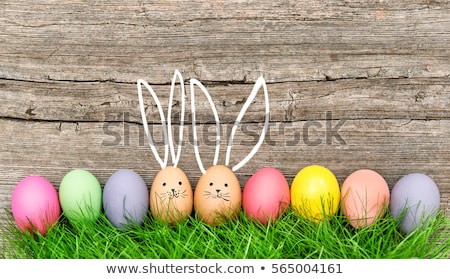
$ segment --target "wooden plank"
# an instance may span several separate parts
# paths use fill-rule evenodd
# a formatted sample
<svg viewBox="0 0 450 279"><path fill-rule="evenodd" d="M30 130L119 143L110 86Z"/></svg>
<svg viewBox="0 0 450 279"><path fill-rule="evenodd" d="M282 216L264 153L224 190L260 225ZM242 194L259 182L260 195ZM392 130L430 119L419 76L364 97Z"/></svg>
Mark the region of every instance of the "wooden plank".
<svg viewBox="0 0 450 279"><path fill-rule="evenodd" d="M271 1L166 1L155 4L151 1L129 1L125 4L121 2L76 0L53 2L43 0L20 3L7 0L1 5L0 78L24 80L64 80L133 82L139 77L150 77L152 83L166 83L174 68L182 69L187 77L193 76L205 81L245 82L254 80L262 73L272 82L379 77L447 77L450 73L450 33L448 12L450 4L446 1L398 1L394 3L365 1L348 2L336 1L286 1L281 4L275 4Z"/></svg>
<svg viewBox="0 0 450 279"><path fill-rule="evenodd" d="M450 80L446 78L414 78L409 79L351 79L321 82L293 82L269 83L268 87L270 102L271 122L286 122L304 120L324 120L330 117L337 119L447 119L450 115ZM136 83L92 82L61 82L57 81L41 82L30 82L11 80L0 80L0 98L2 102L0 109L0 117L33 120L68 121L121 121L141 123ZM251 91L254 84L240 84L204 83L214 101L222 123L230 123L234 121ZM264 103L262 90L248 109L242 121L247 122L264 121ZM197 122L207 122L213 119L211 110L208 102L201 92L196 91ZM160 122L159 114L149 92L144 90L148 119L153 122ZM152 85L166 112L170 85ZM186 101L186 121L190 121L191 102L188 79L186 85L187 94ZM180 101L179 86L177 84L173 110L174 115L180 115ZM173 121L179 123L178 117L173 117Z"/></svg>

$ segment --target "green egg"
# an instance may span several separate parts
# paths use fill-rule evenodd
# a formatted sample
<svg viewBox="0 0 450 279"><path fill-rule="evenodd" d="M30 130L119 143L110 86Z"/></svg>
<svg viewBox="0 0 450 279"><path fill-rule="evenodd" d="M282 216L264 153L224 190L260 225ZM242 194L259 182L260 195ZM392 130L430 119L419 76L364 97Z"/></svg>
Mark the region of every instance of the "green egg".
<svg viewBox="0 0 450 279"><path fill-rule="evenodd" d="M91 172L81 169L74 169L66 174L61 181L59 189L59 196L61 208L65 216L72 222L77 222L96 221L100 214L102 207L102 191L101 186L97 178Z"/></svg>

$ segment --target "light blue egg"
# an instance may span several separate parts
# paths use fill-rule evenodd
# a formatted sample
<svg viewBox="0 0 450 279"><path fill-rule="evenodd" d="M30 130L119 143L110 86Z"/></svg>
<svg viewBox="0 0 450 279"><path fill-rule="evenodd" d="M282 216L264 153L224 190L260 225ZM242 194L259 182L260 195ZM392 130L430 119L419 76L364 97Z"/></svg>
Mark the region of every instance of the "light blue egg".
<svg viewBox="0 0 450 279"><path fill-rule="evenodd" d="M133 170L127 169L120 169L111 175L104 186L103 195L103 206L106 216L113 226L119 228L123 228L133 224L137 224L141 225L147 215L149 207L149 191L145 182L141 176Z"/></svg>
<svg viewBox="0 0 450 279"><path fill-rule="evenodd" d="M424 174L418 173L411 173L401 178L392 188L390 200L390 210L393 217L399 219L402 232L408 234L420 227L426 226L431 218L435 217L439 210L440 204L440 193L438 187L432 178Z"/></svg>

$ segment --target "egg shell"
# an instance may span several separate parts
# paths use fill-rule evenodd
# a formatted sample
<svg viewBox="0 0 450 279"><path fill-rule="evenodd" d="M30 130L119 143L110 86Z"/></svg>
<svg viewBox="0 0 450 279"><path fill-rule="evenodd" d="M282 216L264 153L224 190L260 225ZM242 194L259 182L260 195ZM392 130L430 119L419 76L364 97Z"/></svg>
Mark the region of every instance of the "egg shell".
<svg viewBox="0 0 450 279"><path fill-rule="evenodd" d="M347 219L350 225L355 228L361 228L368 227L380 218L384 216L389 203L390 194L388 185L384 178L376 171L368 169L362 169L352 172L343 182L341 190L341 205L343 214Z"/></svg>
<svg viewBox="0 0 450 279"><path fill-rule="evenodd" d="M61 212L60 205L57 192L54 186L48 180L41 176L33 175L24 178L16 185L12 194L11 203L13 217L20 230L24 232L28 231L33 233L37 230L41 235L45 236L50 228L57 222Z"/></svg>
<svg viewBox="0 0 450 279"><path fill-rule="evenodd" d="M117 228L122 228L136 224L141 225L148 212L149 205L149 201L148 197L149 193L146 183L140 175L134 171L129 169L120 169L113 173L108 179L104 186L102 199L104 212L108 220Z"/></svg>
<svg viewBox="0 0 450 279"><path fill-rule="evenodd" d="M425 174L417 173L412 173L404 176L396 182L391 191L390 204L390 208L391 214L394 218L398 218L401 226L401 231L407 235L417 229L423 228L428 224L429 220L437 215L440 207L440 193L437 185L433 179Z"/></svg>
<svg viewBox="0 0 450 279"><path fill-rule="evenodd" d="M238 214L240 212L242 199L242 192L239 181L231 169L223 165L214 165L206 170L197 183L194 193L194 209L198 218L206 223L210 225L216 225L234 219Z"/></svg>
<svg viewBox="0 0 450 279"><path fill-rule="evenodd" d="M294 211L299 215L313 222L318 223L331 216L335 215L338 209L340 202L340 189L338 181L334 174L326 167L318 165L310 165L300 170L296 175L291 185L291 203Z"/></svg>
<svg viewBox="0 0 450 279"><path fill-rule="evenodd" d="M190 216L193 210L193 191L187 176L179 167L167 166L156 175L151 187L150 194L150 207L152 215L159 220L170 224L174 224L186 219Z"/></svg>
<svg viewBox="0 0 450 279"><path fill-rule="evenodd" d="M270 167L266 167L259 170L250 177L244 186L242 198L242 207L247 216L260 222L266 226L270 220L276 220L280 215L284 213L289 206L290 202L290 192L289 185L284 175L279 170Z"/></svg>
<svg viewBox="0 0 450 279"><path fill-rule="evenodd" d="M72 222L91 222L97 220L102 210L102 191L100 183L92 173L83 169L74 169L67 173L63 178L60 184L59 191L59 198L62 210L65 216Z"/></svg>

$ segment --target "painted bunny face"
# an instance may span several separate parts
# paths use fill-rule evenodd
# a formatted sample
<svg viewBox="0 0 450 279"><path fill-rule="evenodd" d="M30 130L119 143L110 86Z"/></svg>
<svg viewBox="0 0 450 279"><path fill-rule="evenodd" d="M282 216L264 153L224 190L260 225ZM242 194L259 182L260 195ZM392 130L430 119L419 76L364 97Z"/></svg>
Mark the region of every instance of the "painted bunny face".
<svg viewBox="0 0 450 279"><path fill-rule="evenodd" d="M180 168L171 166L167 166L157 174L152 184L150 194L150 207L151 211L156 218L163 220L170 224L176 223L188 217L192 212L193 206L192 201L193 197L193 193L191 185L185 173Z"/></svg>
<svg viewBox="0 0 450 279"><path fill-rule="evenodd" d="M150 209L153 216L158 219L170 224L179 222L186 218L192 213L193 205L193 192L189 181L186 175L177 165L180 158L183 135L185 100L184 82L180 72L176 70L173 76L168 106L167 125L161 105L155 93L150 85L142 80L138 80L138 91L140 107L144 129L152 151L154 155L161 167L161 171L156 175L152 184L149 197L150 201ZM165 145L164 161L162 160L157 151L152 139L146 118L144 102L142 92L142 84L150 92L157 106L160 115ZM171 120L171 111L173 99L174 85L178 77L181 89L181 108L179 138L177 154L175 154L172 137ZM167 166L169 148L171 154L173 166Z"/></svg>
<svg viewBox="0 0 450 279"><path fill-rule="evenodd" d="M194 138L194 150L196 159L203 174L200 178L196 186L194 193L194 208L198 218L211 225L216 225L225 221L234 219L238 214L241 208L242 196L242 192L240 184L235 174L236 171L241 167L254 155L261 144L267 131L269 122L269 105L267 88L264 80L261 76L257 81L249 97L237 117L229 138L228 142L225 165L217 165L218 157L220 146L220 126L218 114L211 97L204 86L197 80L191 79L190 85L192 114L192 125L193 129L192 134ZM231 168L228 167L230 159L231 149L234 135L239 124L246 110L253 100L258 91L261 86L263 87L266 107L266 114L265 124L258 142L247 156L239 163ZM200 158L196 128L194 84L198 86L206 96L212 108L216 124L216 145L215 154L212 166L205 170Z"/></svg>
<svg viewBox="0 0 450 279"><path fill-rule="evenodd" d="M223 222L228 219L234 219L240 210L242 195L240 184L236 176L230 168L222 165L216 165L207 169L205 173L200 178L195 189L194 202L198 218L207 223L213 225Z"/></svg>

